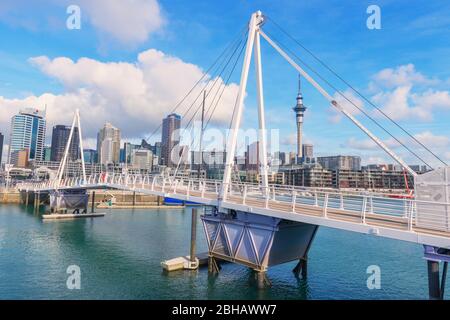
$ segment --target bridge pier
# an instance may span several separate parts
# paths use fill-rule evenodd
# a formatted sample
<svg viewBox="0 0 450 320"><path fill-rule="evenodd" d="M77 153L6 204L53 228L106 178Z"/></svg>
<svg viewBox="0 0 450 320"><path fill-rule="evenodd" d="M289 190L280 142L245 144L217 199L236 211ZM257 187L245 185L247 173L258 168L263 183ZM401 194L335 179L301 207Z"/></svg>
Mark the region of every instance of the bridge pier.
<svg viewBox="0 0 450 320"><path fill-rule="evenodd" d="M439 248L425 245L424 247L425 251L424 256L427 261L428 276L429 296L429 300L443 300L445 291L446 279L447 275L448 263L450 260L450 249ZM443 266L442 277L440 275L440 262L443 262Z"/></svg>
<svg viewBox="0 0 450 320"><path fill-rule="evenodd" d="M91 213L94 213L95 209L95 197L96 193L94 190L91 195Z"/></svg>
<svg viewBox="0 0 450 320"><path fill-rule="evenodd" d="M263 289L271 286L271 283L267 275L266 271L255 271L256 273L256 281L258 289Z"/></svg>
<svg viewBox="0 0 450 320"><path fill-rule="evenodd" d="M217 260L214 256L208 256L208 272L213 274L217 274L219 273L221 268L220 265Z"/></svg>
<svg viewBox="0 0 450 320"><path fill-rule="evenodd" d="M216 260L227 261L243 265L254 270L258 289L271 285L266 273L267 267L297 260L301 260L296 270L297 275L301 271L305 279L307 272L307 254L319 226L245 212L230 210L223 212L214 211L201 216L208 245L209 265L208 272L218 273L220 268Z"/></svg>

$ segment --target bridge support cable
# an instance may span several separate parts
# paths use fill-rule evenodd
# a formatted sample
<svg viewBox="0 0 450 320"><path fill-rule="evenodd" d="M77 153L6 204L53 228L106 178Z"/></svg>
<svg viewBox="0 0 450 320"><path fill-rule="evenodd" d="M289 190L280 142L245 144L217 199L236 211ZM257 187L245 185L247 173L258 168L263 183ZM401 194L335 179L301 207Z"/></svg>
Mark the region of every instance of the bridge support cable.
<svg viewBox="0 0 450 320"><path fill-rule="evenodd" d="M198 80L182 98L175 105L171 110L170 113L175 113L178 109L194 91L198 86L201 82L205 80L209 74L227 54L236 44L238 42L245 36L247 30L247 26L244 26L228 45L224 49L214 61L207 69L207 70L203 72L201 77ZM159 124L151 133L145 140L147 141L151 139L161 128L163 124Z"/></svg>
<svg viewBox="0 0 450 320"><path fill-rule="evenodd" d="M283 33L295 43L304 50L332 74L346 85L361 98L375 109L398 128L410 137L414 141L431 154L431 155L445 166L448 164L444 161L429 148L423 143L419 140L411 133L403 127L396 121L387 114L379 107L353 86L341 76L333 69L329 66L315 54L310 50L302 44L295 38L291 35L275 21L271 18L267 16L264 16L269 20Z"/></svg>
<svg viewBox="0 0 450 320"><path fill-rule="evenodd" d="M261 30L259 32L272 47L312 85L330 102L332 106L347 117L371 139L379 146L407 171L415 178L418 174L401 158L393 151L382 141L377 137L357 120L353 115L346 110L320 85L284 51L270 38Z"/></svg>
<svg viewBox="0 0 450 320"><path fill-rule="evenodd" d="M270 36L266 31L266 35L274 41L284 50L290 53L293 57L297 59L299 63L305 66L309 70L313 73L338 94L342 97L354 107L357 109L377 126L380 128L400 145L405 148L408 152L414 156L420 161L433 170L433 167L429 164L421 157L398 138L396 137L376 120L371 116L362 108L360 107L349 98L340 90L338 89L315 70L310 66L302 59L291 50L282 44L278 41L271 35Z"/></svg>
<svg viewBox="0 0 450 320"><path fill-rule="evenodd" d="M242 50L245 45L241 39L228 58L225 64L218 75L212 78L204 87L204 91L201 91L199 95L203 92L204 94L204 100L210 96L214 89L215 91L214 97L210 106L208 107L207 112L210 110L219 92L221 91L221 93L216 101L215 105L206 125L203 129L204 130L207 126L213 115L225 89L231 77L242 52ZM203 109L203 101L201 101L194 113L193 113L185 127L186 131L190 126L193 131L193 121L200 110ZM237 56L235 60L226 80L223 84L219 85L217 89L215 89L216 85L222 77L225 72L233 59L233 58ZM176 176L178 172L181 162L184 156L185 147L183 149L181 154L179 157L176 169L174 175ZM195 138L194 136L189 146L192 147L194 146ZM194 105L196 101L187 109L191 110ZM240 54L236 55L237 51ZM213 85L209 86L210 82ZM238 51L239 47L242 49Z"/></svg>

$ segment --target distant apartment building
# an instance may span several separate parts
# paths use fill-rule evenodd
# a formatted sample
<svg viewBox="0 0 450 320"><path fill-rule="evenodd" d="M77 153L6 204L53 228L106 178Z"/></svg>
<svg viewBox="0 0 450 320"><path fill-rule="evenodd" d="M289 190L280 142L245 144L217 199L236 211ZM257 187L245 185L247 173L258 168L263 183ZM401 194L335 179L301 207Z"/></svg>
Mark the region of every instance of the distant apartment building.
<svg viewBox="0 0 450 320"><path fill-rule="evenodd" d="M303 165L299 167L287 168L281 169L284 174L284 180L287 185L303 186L307 187L311 187L332 188L332 171L326 169L316 164L311 165Z"/></svg>
<svg viewBox="0 0 450 320"><path fill-rule="evenodd" d="M303 154L301 161L303 163L309 163L313 162L314 157L314 153L313 151L314 149L312 144L303 144L302 147L302 156Z"/></svg>
<svg viewBox="0 0 450 320"><path fill-rule="evenodd" d="M125 142L123 146L123 159L121 159L122 164L123 163L130 164L132 163L132 157L135 150L139 150L141 147L141 145L133 144L129 142Z"/></svg>
<svg viewBox="0 0 450 320"><path fill-rule="evenodd" d="M17 150L12 152L10 160L10 163L14 165L15 167L20 168L28 168L29 164L29 150L27 149L23 149L21 150Z"/></svg>
<svg viewBox="0 0 450 320"><path fill-rule="evenodd" d="M161 164L168 166L176 166L177 164L172 157L172 152L175 146L176 146L180 143L179 131L181 124L181 116L173 113L163 119L162 126L161 154Z"/></svg>
<svg viewBox="0 0 450 320"><path fill-rule="evenodd" d="M345 156L339 155L337 156L333 156L317 157L317 163L321 165L324 169L331 170L352 170L357 171L361 169L361 158L358 156Z"/></svg>
<svg viewBox="0 0 450 320"><path fill-rule="evenodd" d="M51 152L51 161L60 161L63 159L65 150L69 139L71 128L70 126L62 125L57 125L53 127L52 133ZM72 136L71 143L69 147L68 154L68 161L75 161L80 158L79 135L78 129L79 128L75 127Z"/></svg>
<svg viewBox="0 0 450 320"><path fill-rule="evenodd" d="M259 169L260 157L259 142L255 142L247 146L246 159L246 169L249 170L253 170L258 171Z"/></svg>
<svg viewBox="0 0 450 320"><path fill-rule="evenodd" d="M365 170L354 171L350 170L337 170L333 171L333 187L338 188L365 189L382 189L387 190L400 189L405 190L414 188L414 180L412 176L402 171L396 170Z"/></svg>
<svg viewBox="0 0 450 320"><path fill-rule="evenodd" d="M44 149L44 156L43 161L51 161L51 146L45 146Z"/></svg>
<svg viewBox="0 0 450 320"><path fill-rule="evenodd" d="M1 132L0 134L0 166L2 162L3 151L4 143L4 136Z"/></svg>
<svg viewBox="0 0 450 320"><path fill-rule="evenodd" d="M199 169L203 170L210 171L224 170L225 166L226 158L226 151L219 151L213 150L211 151L202 151L202 158L199 151L191 151L191 169L199 171Z"/></svg>
<svg viewBox="0 0 450 320"><path fill-rule="evenodd" d="M97 157L97 151L92 149L83 149L84 160L86 164L93 164L98 162Z"/></svg>
<svg viewBox="0 0 450 320"><path fill-rule="evenodd" d="M153 164L153 154L151 150L143 149L138 149L133 151L132 156L132 163L133 168L141 170L149 170L151 171Z"/></svg>
<svg viewBox="0 0 450 320"><path fill-rule="evenodd" d="M44 146L46 126L45 112L31 108L27 108L20 111L19 114L13 116L11 120L11 128L9 148L8 159L8 163L15 165L19 165L15 161L19 159L18 154L19 151L27 150L27 161L38 161L43 159L44 155ZM19 155L24 156L23 152Z"/></svg>
<svg viewBox="0 0 450 320"><path fill-rule="evenodd" d="M99 132L97 136L97 148L98 162L105 165L112 164L118 164L120 161L120 149L121 135L120 130L109 123L106 123L102 129Z"/></svg>

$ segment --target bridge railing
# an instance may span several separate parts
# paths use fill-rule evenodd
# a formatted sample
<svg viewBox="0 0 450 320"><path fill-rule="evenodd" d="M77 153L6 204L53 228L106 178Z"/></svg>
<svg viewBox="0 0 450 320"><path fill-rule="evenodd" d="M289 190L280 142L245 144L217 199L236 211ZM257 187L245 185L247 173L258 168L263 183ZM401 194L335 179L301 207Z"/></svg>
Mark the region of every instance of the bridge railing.
<svg viewBox="0 0 450 320"><path fill-rule="evenodd" d="M337 217L342 214L364 224L369 220L383 223L383 216L393 219L406 229L411 230L415 227L444 231L450 231L450 204L442 202L421 201L408 198L392 198L383 194L367 192L351 192L332 189L299 187L271 184L267 189L258 184L233 181L227 188L227 201L252 206L260 206L268 209L288 211L295 214L310 213L318 214L328 218ZM183 178L177 179L173 177L160 175L131 175L102 173L87 177L85 185L80 177L62 179L59 183L55 181L47 181L36 183L21 183L18 188L30 190L67 188L76 186L93 185L111 185L127 189L141 188L168 194L183 194L189 197L196 197L217 199L222 188L222 182L218 180Z"/></svg>

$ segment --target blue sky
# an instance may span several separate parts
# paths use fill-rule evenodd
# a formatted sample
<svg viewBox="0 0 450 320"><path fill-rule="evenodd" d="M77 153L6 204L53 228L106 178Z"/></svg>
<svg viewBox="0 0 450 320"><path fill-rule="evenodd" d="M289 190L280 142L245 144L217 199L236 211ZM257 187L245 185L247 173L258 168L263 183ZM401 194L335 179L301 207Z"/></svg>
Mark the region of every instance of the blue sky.
<svg viewBox="0 0 450 320"><path fill-rule="evenodd" d="M75 1L37 0L32 2L4 0L0 5L0 132L8 133L10 116L21 107L31 104L41 108L48 104L50 127L58 123L69 123L74 107L81 107L87 142L94 146L95 134L105 121L110 121L122 129L124 139L138 139L147 136L159 123L163 115L209 65L246 22L253 11L260 10L282 26L346 79L442 157L449 160L450 114L450 46L450 3L446 1L269 1L232 1L130 0L116 1L114 6L110 1ZM390 161L352 124L332 111L326 101L312 87L305 83L303 93L308 110L305 117L305 139L315 145L316 154L359 154L368 162ZM282 151L294 150L295 121L292 110L297 90L297 73L264 41L262 45L264 81L268 126L280 130ZM329 74L269 22L263 28L303 58L341 90L347 92L347 88ZM245 105L244 126L249 128L257 125L254 70L252 65ZM67 17L66 8L70 4L80 5L83 24L81 30L68 30L65 25ZM368 6L373 4L381 7L381 30L369 30L366 25ZM410 162L419 163L396 146L392 140L365 120L360 113L355 115ZM230 108L225 105L215 124L225 128ZM403 140L398 130L377 115L372 115ZM229 103L236 89L230 86ZM428 160L426 151L414 148ZM369 105L360 104L366 111L372 112ZM237 83L239 79L236 71L233 81ZM80 58L89 58L81 64ZM350 94L356 103L362 103Z"/></svg>

